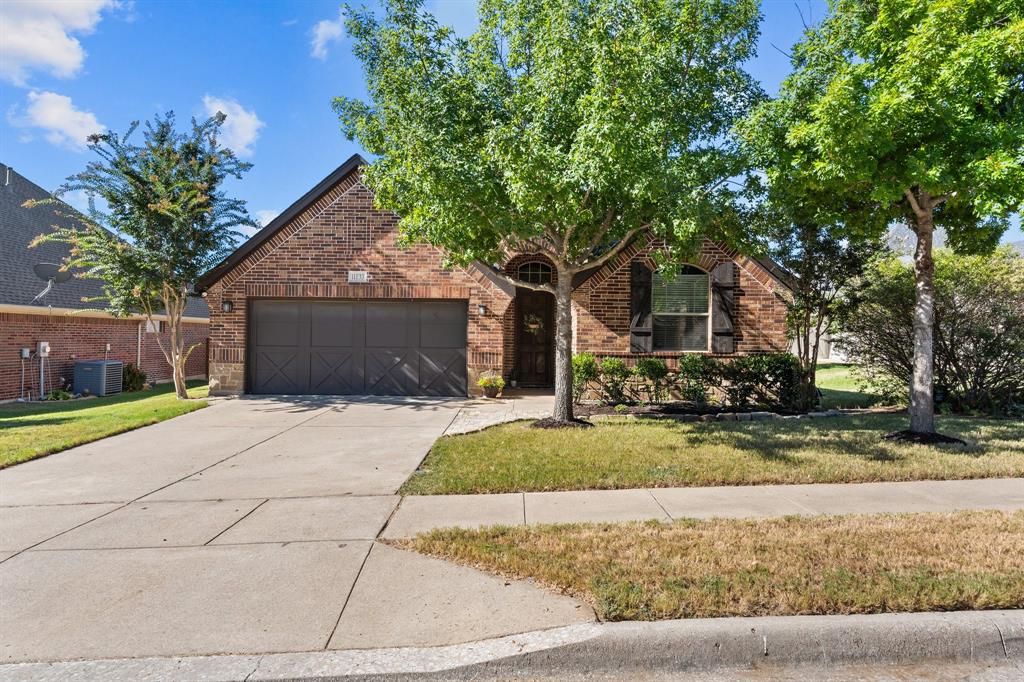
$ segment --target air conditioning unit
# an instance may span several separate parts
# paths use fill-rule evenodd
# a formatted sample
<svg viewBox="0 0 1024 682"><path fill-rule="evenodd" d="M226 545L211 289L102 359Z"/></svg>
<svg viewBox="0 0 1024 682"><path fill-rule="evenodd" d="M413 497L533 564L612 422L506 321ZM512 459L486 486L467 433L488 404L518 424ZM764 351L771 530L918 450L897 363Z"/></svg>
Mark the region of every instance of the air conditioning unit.
<svg viewBox="0 0 1024 682"><path fill-rule="evenodd" d="M122 392L123 372L123 362L115 360L91 360L75 362L74 371L74 382L73 386L76 393L87 393L98 396L103 396L115 394Z"/></svg>

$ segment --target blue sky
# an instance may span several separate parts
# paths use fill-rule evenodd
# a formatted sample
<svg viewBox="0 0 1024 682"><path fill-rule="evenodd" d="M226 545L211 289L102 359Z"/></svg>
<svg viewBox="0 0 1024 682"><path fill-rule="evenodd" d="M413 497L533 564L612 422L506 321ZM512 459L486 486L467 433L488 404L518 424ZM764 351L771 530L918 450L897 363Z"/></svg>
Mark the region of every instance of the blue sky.
<svg viewBox="0 0 1024 682"><path fill-rule="evenodd" d="M81 140L101 127L123 132L132 120L151 118L155 113L173 110L183 122L221 108L229 115L225 139L255 167L231 190L246 201L253 215L268 221L360 148L342 136L329 103L335 95L365 96L361 70L342 31L337 0L304 0L300 2L151 0L77 0L73 2L8 0L0 5L0 159L45 188L52 189L90 160ZM783 53L801 36L803 18L819 19L826 11L822 0L762 0L763 23L758 56L747 67L773 93L789 69ZM475 26L475 3L471 0L431 0L427 5L440 19L466 34ZM1024 239L1019 224L1003 239L1010 241Z"/></svg>

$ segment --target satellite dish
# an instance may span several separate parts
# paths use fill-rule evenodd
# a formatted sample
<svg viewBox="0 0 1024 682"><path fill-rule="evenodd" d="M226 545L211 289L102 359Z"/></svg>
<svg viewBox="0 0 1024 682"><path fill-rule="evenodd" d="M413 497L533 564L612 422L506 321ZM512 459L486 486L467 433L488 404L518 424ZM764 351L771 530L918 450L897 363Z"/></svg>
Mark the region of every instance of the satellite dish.
<svg viewBox="0 0 1024 682"><path fill-rule="evenodd" d="M37 277L47 282L46 288L33 299L33 303L50 292L55 284L65 282L71 278L71 272L67 270L62 270L61 264L45 263L38 263L33 266L33 270Z"/></svg>
<svg viewBox="0 0 1024 682"><path fill-rule="evenodd" d="M45 263L38 263L32 267L36 276L45 281L53 280L56 283L62 283L70 279L72 273L68 270L62 270L61 264Z"/></svg>

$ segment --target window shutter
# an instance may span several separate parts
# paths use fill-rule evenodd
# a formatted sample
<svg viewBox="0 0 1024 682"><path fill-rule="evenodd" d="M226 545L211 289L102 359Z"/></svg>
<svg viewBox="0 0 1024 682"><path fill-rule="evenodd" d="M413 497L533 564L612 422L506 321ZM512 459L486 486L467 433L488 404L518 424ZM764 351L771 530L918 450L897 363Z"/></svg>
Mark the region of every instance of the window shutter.
<svg viewBox="0 0 1024 682"><path fill-rule="evenodd" d="M652 285L652 272L644 263L635 261L631 265L630 331L630 351L640 353L652 352L652 303L651 299Z"/></svg>
<svg viewBox="0 0 1024 682"><path fill-rule="evenodd" d="M734 281L735 265L732 261L718 264L712 271L712 295L713 299L712 314L712 352L716 353L727 354L735 352L734 330Z"/></svg>

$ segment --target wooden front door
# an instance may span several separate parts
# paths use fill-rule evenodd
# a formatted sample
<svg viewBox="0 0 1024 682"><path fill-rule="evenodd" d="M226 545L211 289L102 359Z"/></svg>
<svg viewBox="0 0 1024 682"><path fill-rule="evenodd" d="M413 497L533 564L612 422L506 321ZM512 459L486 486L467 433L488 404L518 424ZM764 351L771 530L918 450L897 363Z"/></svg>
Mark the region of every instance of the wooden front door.
<svg viewBox="0 0 1024 682"><path fill-rule="evenodd" d="M547 387L553 384L554 296L545 292L519 288L516 295L517 318L516 323L517 358L516 377L519 385L529 387Z"/></svg>

